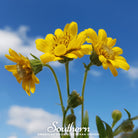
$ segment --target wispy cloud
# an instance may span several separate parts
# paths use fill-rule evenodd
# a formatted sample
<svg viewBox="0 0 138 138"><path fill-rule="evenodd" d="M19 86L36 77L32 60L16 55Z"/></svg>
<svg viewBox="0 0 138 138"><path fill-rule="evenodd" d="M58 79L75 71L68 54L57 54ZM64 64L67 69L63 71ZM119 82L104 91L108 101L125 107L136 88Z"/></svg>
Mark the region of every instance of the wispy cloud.
<svg viewBox="0 0 138 138"><path fill-rule="evenodd" d="M58 68L59 67L63 67L64 64L62 64L57 61L53 62L50 62L49 64L54 67Z"/></svg>
<svg viewBox="0 0 138 138"><path fill-rule="evenodd" d="M12 106L9 110L8 114L9 118L8 119L7 124L24 130L26 133L26 134L32 138L42 138L45 136L43 135L38 135L36 134L42 133L47 134L47 130L45 130L49 127L53 127L52 124L55 121L59 122L59 125L56 126L58 127L62 125L60 124L62 120L60 116L59 115L55 115L48 112L42 109L38 108L23 107L19 106ZM51 135L46 135L47 138L58 138L59 136L53 134ZM91 133L90 138L97 138L97 134ZM9 138L17 138L16 134L11 136L7 137Z"/></svg>
<svg viewBox="0 0 138 138"><path fill-rule="evenodd" d="M26 131L26 133L31 135L32 134L36 134L37 136L37 133L42 131L46 129L50 126L51 126L51 122L52 123L55 121L59 122L59 124L61 123L61 119L60 116L52 114L43 110L43 109L34 108L24 107L16 106L12 106L9 110L9 118L7 122L7 124L20 128Z"/></svg>
<svg viewBox="0 0 138 138"><path fill-rule="evenodd" d="M13 28L7 27L3 29L0 29L0 57L2 57L6 54L8 53L9 48L11 48L16 51L21 53L25 56L29 56L30 58L30 53L32 53L36 55L36 56L40 56L42 53L37 50L35 46L35 39L39 37L32 38L28 36L27 37L27 32L29 29L29 28L25 26L21 26L16 30L11 29Z"/></svg>
<svg viewBox="0 0 138 138"><path fill-rule="evenodd" d="M10 136L7 138L17 138L17 136Z"/></svg>
<svg viewBox="0 0 138 138"><path fill-rule="evenodd" d="M92 76L99 77L102 75L101 72L95 70L91 70L90 73Z"/></svg>
<svg viewBox="0 0 138 138"><path fill-rule="evenodd" d="M137 80L138 78L138 67L131 66L129 70L128 71L124 71L131 80Z"/></svg>
<svg viewBox="0 0 138 138"><path fill-rule="evenodd" d="M41 37L36 36L34 39L34 37L32 38L27 35L27 33L29 29L29 27L25 26L21 26L16 30L11 29L13 28L7 27L3 29L0 29L0 57L4 57L5 54L8 54L9 48L11 48L17 52L18 52L30 58L33 58L30 55L30 53L34 54L35 56L40 57L43 53L37 50L36 47L35 40ZM63 65L57 62L51 62L50 65L54 67L60 67Z"/></svg>

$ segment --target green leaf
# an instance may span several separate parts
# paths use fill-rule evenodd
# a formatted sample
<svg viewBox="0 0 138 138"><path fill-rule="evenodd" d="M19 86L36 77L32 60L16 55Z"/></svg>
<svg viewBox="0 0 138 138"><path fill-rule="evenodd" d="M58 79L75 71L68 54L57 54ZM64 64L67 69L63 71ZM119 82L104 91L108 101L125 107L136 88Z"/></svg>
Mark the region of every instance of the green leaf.
<svg viewBox="0 0 138 138"><path fill-rule="evenodd" d="M81 133L80 131L77 137L78 138L89 138L89 120L88 111L85 111L84 119L83 120L83 125Z"/></svg>
<svg viewBox="0 0 138 138"><path fill-rule="evenodd" d="M89 127L89 120L88 111L85 111L84 119L83 126L87 128Z"/></svg>
<svg viewBox="0 0 138 138"><path fill-rule="evenodd" d="M113 138L113 132L111 127L105 122L104 122L106 126L106 134L108 138Z"/></svg>
<svg viewBox="0 0 138 138"><path fill-rule="evenodd" d="M127 109L124 109L128 115L129 120L131 117L130 111L129 113Z"/></svg>
<svg viewBox="0 0 138 138"><path fill-rule="evenodd" d="M131 118L131 120L138 120L138 116Z"/></svg>
<svg viewBox="0 0 138 138"><path fill-rule="evenodd" d="M83 127L87 130L83 130L84 138L89 138L89 120L88 111L85 111L85 115L83 121Z"/></svg>
<svg viewBox="0 0 138 138"><path fill-rule="evenodd" d="M30 54L34 59L38 59L38 60L40 59L36 57L36 56L31 53Z"/></svg>
<svg viewBox="0 0 138 138"><path fill-rule="evenodd" d="M130 138L137 138L138 136L138 129L136 131L135 129L135 133L134 131L132 135Z"/></svg>
<svg viewBox="0 0 138 138"><path fill-rule="evenodd" d="M99 134L99 138L106 138L106 131L102 120L97 116L96 117L96 121L97 129Z"/></svg>

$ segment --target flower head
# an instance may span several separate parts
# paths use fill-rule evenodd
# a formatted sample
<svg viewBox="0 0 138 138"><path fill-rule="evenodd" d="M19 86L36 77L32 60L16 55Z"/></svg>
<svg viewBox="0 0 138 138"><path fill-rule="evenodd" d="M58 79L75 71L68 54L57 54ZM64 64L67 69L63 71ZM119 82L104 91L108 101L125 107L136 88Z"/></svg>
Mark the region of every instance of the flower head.
<svg viewBox="0 0 138 138"><path fill-rule="evenodd" d="M36 42L36 48L41 51L45 53L46 54L41 55L40 58L43 63L46 63L51 61L64 60L64 58L68 58L70 59L79 57L80 58L86 54L90 55L92 50L92 49L91 45L83 45L86 40L86 35L84 31L80 33L77 36L78 31L78 27L76 22L71 22L71 23L66 25L64 29L65 30L57 29L56 28L54 35L52 34L48 34L45 39L37 39Z"/></svg>
<svg viewBox="0 0 138 138"><path fill-rule="evenodd" d="M16 65L6 65L5 68L9 71L13 73L13 74L16 78L19 83L23 82L22 83L22 86L23 88L30 97L30 90L33 94L35 91L35 83L37 84L39 83L39 79L36 77L30 64L30 63L29 59L24 57L23 55L19 54L17 54L14 50L10 49L9 50L9 54L11 55L5 55L8 59L16 63Z"/></svg>
<svg viewBox="0 0 138 138"><path fill-rule="evenodd" d="M129 69L129 65L124 57L120 56L123 52L123 50L122 49L118 47L114 47L114 46L116 43L116 39L112 39L111 37L107 37L107 36L106 32L102 29L99 30L98 35L96 33L93 29L90 28L86 30L86 33L88 37L87 40L88 43L92 43L92 45L94 49L94 50L98 56L100 61L101 62L104 69L107 69L109 66L109 68L114 76L117 76L118 74L117 70L115 69L117 68L121 68L125 70L128 70Z"/></svg>
<svg viewBox="0 0 138 138"><path fill-rule="evenodd" d="M82 96L81 96L74 90L73 90L68 99L68 106L71 108L75 108L83 103L83 99Z"/></svg>

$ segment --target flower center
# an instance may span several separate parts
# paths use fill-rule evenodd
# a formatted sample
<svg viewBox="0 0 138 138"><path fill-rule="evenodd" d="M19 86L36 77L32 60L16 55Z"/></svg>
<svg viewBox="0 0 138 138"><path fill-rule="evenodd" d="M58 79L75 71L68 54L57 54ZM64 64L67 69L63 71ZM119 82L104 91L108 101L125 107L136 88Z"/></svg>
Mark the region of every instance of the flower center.
<svg viewBox="0 0 138 138"><path fill-rule="evenodd" d="M56 39L56 45L55 43L56 47L58 45L64 44L66 47L67 48L71 38L71 36L67 34L65 35L61 38L57 39L59 38Z"/></svg>
<svg viewBox="0 0 138 138"><path fill-rule="evenodd" d="M21 78L26 78L24 77L29 78L30 78L31 73L32 75L32 70L28 67L25 65L21 65L17 64L16 66L18 74Z"/></svg>
<svg viewBox="0 0 138 138"><path fill-rule="evenodd" d="M102 45L102 50L101 51L102 53L100 54L102 54L108 59L114 59L114 51L113 53L112 49L105 45Z"/></svg>

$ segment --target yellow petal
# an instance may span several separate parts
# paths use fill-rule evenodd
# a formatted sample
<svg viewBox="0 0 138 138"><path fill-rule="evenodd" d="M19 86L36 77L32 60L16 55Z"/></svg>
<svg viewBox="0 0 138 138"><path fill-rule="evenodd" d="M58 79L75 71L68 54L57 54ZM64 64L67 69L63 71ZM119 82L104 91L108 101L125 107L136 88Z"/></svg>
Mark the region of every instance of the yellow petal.
<svg viewBox="0 0 138 138"><path fill-rule="evenodd" d="M29 85L29 80L25 79L23 79L22 86L23 88L30 97L31 93L30 95Z"/></svg>
<svg viewBox="0 0 138 138"><path fill-rule="evenodd" d="M55 32L55 36L58 38L62 38L64 36L64 32L60 29L56 29Z"/></svg>
<svg viewBox="0 0 138 138"><path fill-rule="evenodd" d="M114 60L109 60L109 59L107 60L111 62L110 63L116 68L120 68L119 67L118 63Z"/></svg>
<svg viewBox="0 0 138 138"><path fill-rule="evenodd" d="M90 55L92 51L92 45L84 44L86 45L82 45L80 50L83 54L88 55Z"/></svg>
<svg viewBox="0 0 138 138"><path fill-rule="evenodd" d="M115 61L117 59L118 60L122 60L126 61L126 59L124 57L120 56L115 56Z"/></svg>
<svg viewBox="0 0 138 138"><path fill-rule="evenodd" d="M13 50L10 48L9 50L9 54L14 57L16 58L20 58L18 54Z"/></svg>
<svg viewBox="0 0 138 138"><path fill-rule="evenodd" d="M109 37L107 39L107 46L109 47L113 47L116 43L116 39L111 39L113 38Z"/></svg>
<svg viewBox="0 0 138 138"><path fill-rule="evenodd" d="M9 55L6 54L5 57L12 61L17 63L18 61L18 59Z"/></svg>
<svg viewBox="0 0 138 138"><path fill-rule="evenodd" d="M98 39L102 41L105 41L107 37L107 35L104 29L99 29L98 35Z"/></svg>
<svg viewBox="0 0 138 138"><path fill-rule="evenodd" d="M36 48L41 51L45 53L50 51L50 47L46 42L44 39L38 39L34 42L36 43Z"/></svg>
<svg viewBox="0 0 138 138"><path fill-rule="evenodd" d="M19 53L20 58L25 61L29 61L28 58L24 57L23 55Z"/></svg>
<svg viewBox="0 0 138 138"><path fill-rule="evenodd" d="M102 63L104 62L105 64L107 60L102 54L101 56L100 54L99 59Z"/></svg>
<svg viewBox="0 0 138 138"><path fill-rule="evenodd" d="M64 31L65 35L67 31L68 33L68 29L70 24L66 24L64 28Z"/></svg>
<svg viewBox="0 0 138 138"><path fill-rule="evenodd" d="M72 53L69 53L65 55L66 57L71 58L75 58L76 60L77 56L76 55Z"/></svg>
<svg viewBox="0 0 138 138"><path fill-rule="evenodd" d="M85 32L86 31L83 31L78 34L76 43L78 48L80 48L82 44L83 45L86 41L87 36Z"/></svg>
<svg viewBox="0 0 138 138"><path fill-rule="evenodd" d="M85 29L87 37L89 37L91 41L91 43L96 43L97 39L97 33L92 29L90 28L86 30ZM88 44L90 42L88 38L87 41L89 41Z"/></svg>
<svg viewBox="0 0 138 138"><path fill-rule="evenodd" d="M44 63L44 64L52 61L55 61L55 56L53 54L49 53L46 53L40 56L41 61Z"/></svg>
<svg viewBox="0 0 138 138"><path fill-rule="evenodd" d="M88 38L86 38L87 43L92 43L93 42L92 39Z"/></svg>
<svg viewBox="0 0 138 138"><path fill-rule="evenodd" d="M73 36L76 36L78 31L78 26L76 22L71 22L68 28L69 33Z"/></svg>
<svg viewBox="0 0 138 138"><path fill-rule="evenodd" d="M33 94L35 91L35 82L32 80L30 83L30 90Z"/></svg>
<svg viewBox="0 0 138 138"><path fill-rule="evenodd" d="M17 70L16 65L5 65L5 69L6 69L11 72L13 72Z"/></svg>
<svg viewBox="0 0 138 138"><path fill-rule="evenodd" d="M118 73L114 66L110 63L108 63L108 65L110 69L110 70L112 73L114 77L118 75Z"/></svg>
<svg viewBox="0 0 138 138"><path fill-rule="evenodd" d="M123 54L123 50L119 47L113 47L112 50L114 51L115 55L119 55Z"/></svg>
<svg viewBox="0 0 138 138"><path fill-rule="evenodd" d="M74 54L78 57L80 58L84 56L83 52L80 50L76 50L72 52Z"/></svg>
<svg viewBox="0 0 138 138"><path fill-rule="evenodd" d="M39 84L39 80L33 73L32 75L32 80L37 84Z"/></svg>
<svg viewBox="0 0 138 138"><path fill-rule="evenodd" d="M48 34L45 39L47 44L49 45L53 45L55 41L55 36L52 34Z"/></svg>
<svg viewBox="0 0 138 138"><path fill-rule="evenodd" d="M130 66L129 65L126 61L122 60L115 60L117 63L120 69L121 68L125 70L129 70Z"/></svg>
<svg viewBox="0 0 138 138"><path fill-rule="evenodd" d="M106 70L108 68L108 64L106 63L102 63L103 68Z"/></svg>
<svg viewBox="0 0 138 138"><path fill-rule="evenodd" d="M79 46L78 48L78 44L75 38L71 41L70 40L69 46L68 44L67 51L68 51L76 49L79 49L81 47Z"/></svg>
<svg viewBox="0 0 138 138"><path fill-rule="evenodd" d="M15 79L19 82L17 83L21 83L22 79L22 77L21 79L17 72L13 72L13 75L17 78Z"/></svg>
<svg viewBox="0 0 138 138"><path fill-rule="evenodd" d="M62 44L61 44L57 46L56 46L54 50L54 54L57 56L64 56L64 55L66 52L66 46Z"/></svg>

